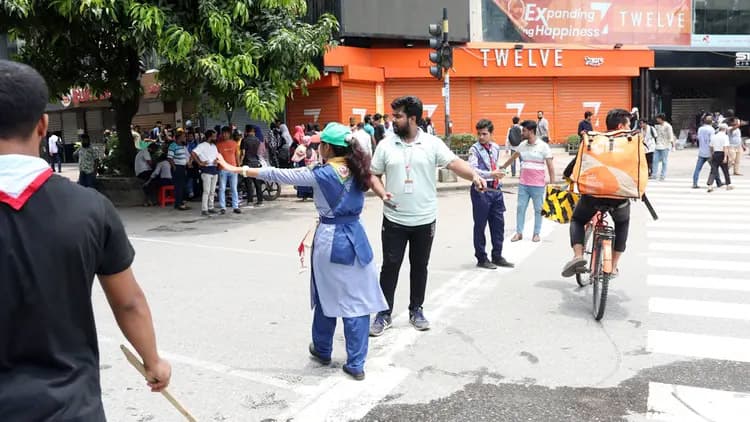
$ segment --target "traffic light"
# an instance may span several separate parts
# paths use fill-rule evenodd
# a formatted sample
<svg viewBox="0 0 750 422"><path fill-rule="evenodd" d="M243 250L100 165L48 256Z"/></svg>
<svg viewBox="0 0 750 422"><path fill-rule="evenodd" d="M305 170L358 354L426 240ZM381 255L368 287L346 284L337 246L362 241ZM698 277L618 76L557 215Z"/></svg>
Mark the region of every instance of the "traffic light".
<svg viewBox="0 0 750 422"><path fill-rule="evenodd" d="M435 64L430 66L430 75L440 80L443 78L443 72L453 67L453 52L452 48L448 42L448 27L447 12L445 9L442 22L438 24L430 24L428 29L430 36L429 45L432 50L429 54L429 60Z"/></svg>
<svg viewBox="0 0 750 422"><path fill-rule="evenodd" d="M443 60L442 56L443 50L443 34L442 25L438 24L429 24L429 35L430 33L429 45L432 50L429 54L429 60L435 64L430 66L430 75L441 81L443 75L443 69L442 64Z"/></svg>

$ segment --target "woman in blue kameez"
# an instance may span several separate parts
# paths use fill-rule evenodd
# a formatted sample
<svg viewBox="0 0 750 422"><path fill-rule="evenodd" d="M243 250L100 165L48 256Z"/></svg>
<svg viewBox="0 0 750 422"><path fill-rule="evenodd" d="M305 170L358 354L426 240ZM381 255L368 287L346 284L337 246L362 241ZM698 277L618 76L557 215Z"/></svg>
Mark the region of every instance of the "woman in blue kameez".
<svg viewBox="0 0 750 422"><path fill-rule="evenodd" d="M378 272L373 259L373 252L360 218L364 203L365 193L370 187L370 160L354 139L349 128L338 123L330 123L321 134L320 157L324 163L313 168L281 169L266 167L262 168L236 167L229 165L220 158L219 163L223 169L268 181L291 185L312 187L319 220L312 245L311 298L311 306L313 310L312 341L308 349L313 358L323 365L328 365L331 361L333 339L337 318L343 318L347 357L342 370L356 380L363 380L365 376L364 366L368 348L369 324L369 315L389 308L378 282Z"/></svg>

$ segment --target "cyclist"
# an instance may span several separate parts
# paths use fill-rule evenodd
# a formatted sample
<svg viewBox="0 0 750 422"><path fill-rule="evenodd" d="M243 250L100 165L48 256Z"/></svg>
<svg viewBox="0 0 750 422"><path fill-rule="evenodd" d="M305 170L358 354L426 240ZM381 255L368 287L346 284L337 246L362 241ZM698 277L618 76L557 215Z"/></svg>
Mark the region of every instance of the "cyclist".
<svg viewBox="0 0 750 422"><path fill-rule="evenodd" d="M562 277L569 277L585 271L586 263L584 255L585 225L590 222L599 207L608 207L613 210L610 214L614 221L615 237L612 265L614 272L611 277L618 276L618 262L625 249L629 229L630 215L630 199L620 199L604 198L587 195L582 195L574 210L570 226L570 241L574 255L573 259L564 265ZM607 114L606 121L607 131L630 130L630 113L623 109L613 109ZM575 158L567 167L563 173L566 178L570 178L575 162Z"/></svg>

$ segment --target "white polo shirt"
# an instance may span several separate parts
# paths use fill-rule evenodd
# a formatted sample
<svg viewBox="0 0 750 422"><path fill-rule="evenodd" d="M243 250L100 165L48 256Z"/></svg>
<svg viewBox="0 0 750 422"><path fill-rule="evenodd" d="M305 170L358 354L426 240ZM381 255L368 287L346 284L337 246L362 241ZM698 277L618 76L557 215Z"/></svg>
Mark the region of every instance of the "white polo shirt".
<svg viewBox="0 0 750 422"><path fill-rule="evenodd" d="M385 189L394 195L393 201L397 203L396 211L384 206L384 215L389 221L402 225L411 227L429 224L435 221L437 216L437 180L436 169L447 165L458 158L439 137L424 133L420 128L416 139L411 143L406 143L396 135L389 135L378 144L372 160L371 170L374 175L385 175Z"/></svg>

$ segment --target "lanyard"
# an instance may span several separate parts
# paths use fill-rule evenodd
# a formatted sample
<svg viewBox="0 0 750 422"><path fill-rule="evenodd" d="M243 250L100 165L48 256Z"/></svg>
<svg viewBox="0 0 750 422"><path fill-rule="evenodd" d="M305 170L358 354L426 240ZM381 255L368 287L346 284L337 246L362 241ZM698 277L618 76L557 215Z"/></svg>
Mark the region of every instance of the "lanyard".
<svg viewBox="0 0 750 422"><path fill-rule="evenodd" d="M411 180L410 177L411 166L412 162L413 152L412 148L414 148L414 146L404 143L405 148L403 152L404 156L404 161L406 177L406 180Z"/></svg>

